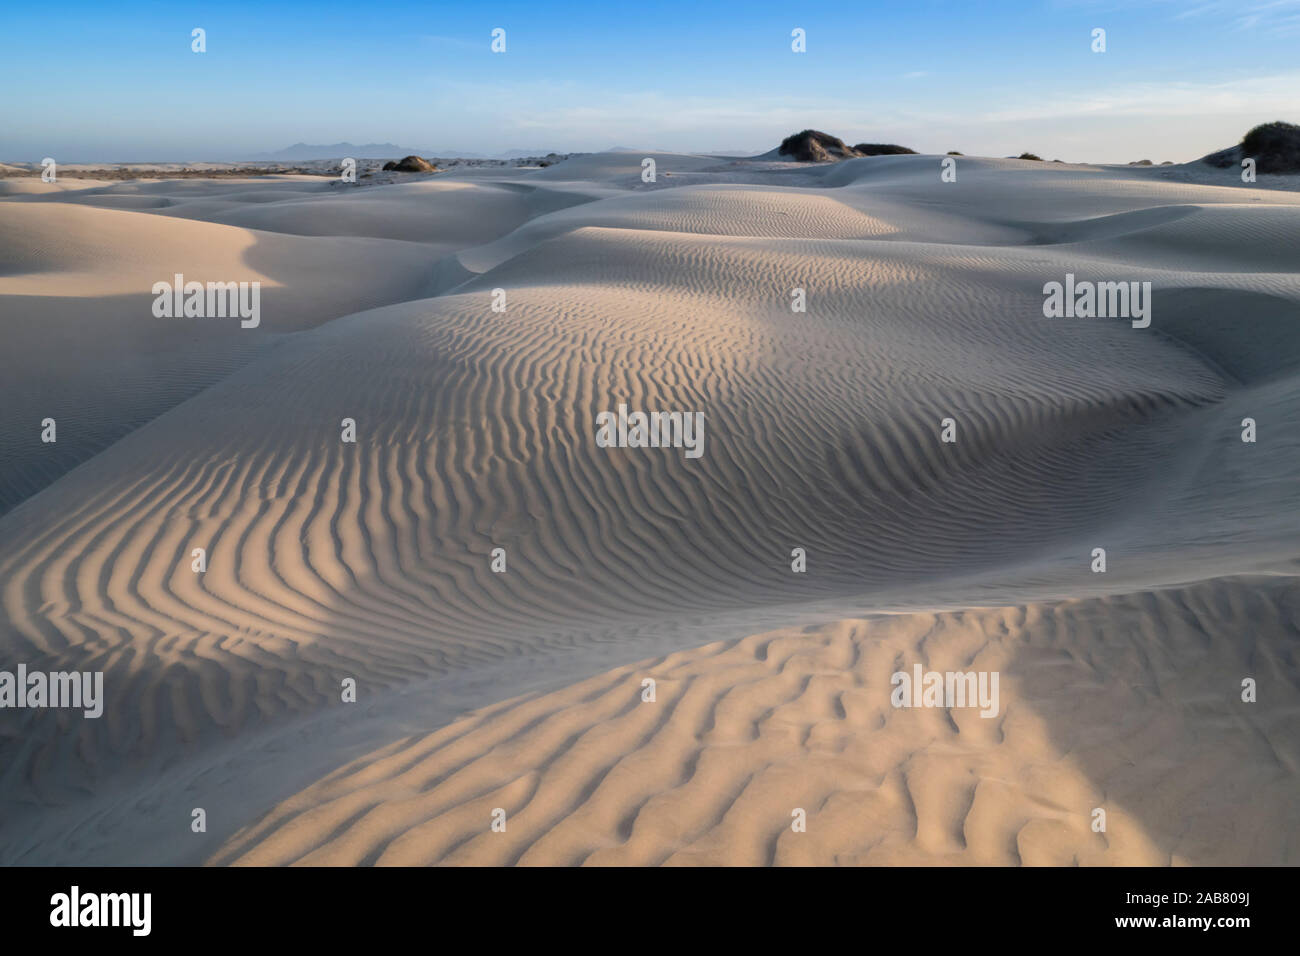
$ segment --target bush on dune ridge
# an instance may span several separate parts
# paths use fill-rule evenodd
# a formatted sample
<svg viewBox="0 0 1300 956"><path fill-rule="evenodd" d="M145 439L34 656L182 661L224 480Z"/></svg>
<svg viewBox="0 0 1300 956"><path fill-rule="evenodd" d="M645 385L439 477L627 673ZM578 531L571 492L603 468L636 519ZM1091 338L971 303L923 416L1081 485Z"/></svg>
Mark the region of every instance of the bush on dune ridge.
<svg viewBox="0 0 1300 956"><path fill-rule="evenodd" d="M796 161L819 162L835 159L855 158L858 153L838 138L817 130L807 129L783 139L778 151L779 155L788 156Z"/></svg>
<svg viewBox="0 0 1300 956"><path fill-rule="evenodd" d="M1262 173L1300 173L1300 126L1282 120L1258 125L1247 132L1239 145L1215 152L1203 157L1202 162L1220 168L1236 167L1240 165L1243 159L1254 158L1257 170Z"/></svg>
<svg viewBox="0 0 1300 956"><path fill-rule="evenodd" d="M1300 172L1300 125L1277 121L1256 126L1247 132L1241 143L1243 157L1252 157L1256 159L1258 169L1263 172Z"/></svg>
<svg viewBox="0 0 1300 956"><path fill-rule="evenodd" d="M383 171L417 172L435 172L438 168L421 157L416 155L409 155L398 161L391 161L384 164Z"/></svg>
<svg viewBox="0 0 1300 956"><path fill-rule="evenodd" d="M870 144L862 143L854 146L853 149L863 156L916 154L915 150L895 144Z"/></svg>
<svg viewBox="0 0 1300 956"><path fill-rule="evenodd" d="M915 154L915 150L895 144L870 144L866 143L850 146L838 138L817 130L807 129L783 139L777 154L799 161L810 162L821 162L880 155L892 155Z"/></svg>

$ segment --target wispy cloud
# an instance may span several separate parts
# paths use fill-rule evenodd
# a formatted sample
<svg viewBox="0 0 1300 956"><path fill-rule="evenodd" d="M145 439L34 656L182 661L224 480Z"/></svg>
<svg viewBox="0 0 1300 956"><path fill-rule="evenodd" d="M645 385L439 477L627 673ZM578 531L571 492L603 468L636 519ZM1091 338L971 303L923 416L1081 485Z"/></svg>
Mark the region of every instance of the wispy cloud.
<svg viewBox="0 0 1300 956"><path fill-rule="evenodd" d="M488 47L485 42L475 42L459 37L439 35L420 35L417 39L425 45L443 47L451 47L481 52Z"/></svg>
<svg viewBox="0 0 1300 956"><path fill-rule="evenodd" d="M1229 24L1230 28L1237 31L1257 31L1282 36L1300 34L1300 0L1213 0L1199 0L1174 13L1174 19L1183 20L1196 18L1215 20ZM1183 7L1184 3L1179 0L1178 5Z"/></svg>
<svg viewBox="0 0 1300 956"><path fill-rule="evenodd" d="M1198 19L1209 22L1221 23L1232 31L1265 33L1278 36L1300 35L1300 0L1055 0L1052 6L1062 9L1079 9L1084 8L1098 12L1126 11L1143 4L1151 8L1169 8L1173 20Z"/></svg>
<svg viewBox="0 0 1300 956"><path fill-rule="evenodd" d="M1100 115L1172 117L1232 112L1255 114L1261 112L1293 112L1300 101L1300 72L1209 82L1155 83L1131 83L1075 94L1067 94L1046 99L1029 100L1004 108L983 113L983 118L990 120L1028 120L1051 117Z"/></svg>
<svg viewBox="0 0 1300 956"><path fill-rule="evenodd" d="M569 149L601 149L616 144L689 150L701 142L774 144L794 130L813 127L856 140L899 142L925 151L958 148L972 154L1005 155L1031 148L1074 160L1124 162L1159 152L1161 158L1187 160L1238 141L1250 124L1291 116L1300 98L1299 71L1267 76L1184 83L1130 83L1083 91L1012 90L989 101L999 105L982 109L978 100L901 94L866 106L859 97L791 94L757 101L749 97L668 95L653 91L599 90L535 79L528 85L471 83L450 79L439 83L433 97L437 106L492 117L476 136L514 140L561 142Z"/></svg>
<svg viewBox="0 0 1300 956"><path fill-rule="evenodd" d="M749 98L669 95L654 91L627 92L534 81L526 88L442 80L439 93L450 103L473 110L475 101L492 106L496 121L517 127L590 132L643 129L651 116L659 130L753 128L756 124L777 126L823 122L848 131L890 128L901 123L1006 122L1077 117L1194 116L1213 113L1293 113L1300 100L1300 71L1262 76L1182 83L1133 82L1078 92L1023 90L998 98L998 108L973 110L968 102L929 97L919 100L896 98L890 104L874 103L868 110L858 98L794 95L757 102Z"/></svg>

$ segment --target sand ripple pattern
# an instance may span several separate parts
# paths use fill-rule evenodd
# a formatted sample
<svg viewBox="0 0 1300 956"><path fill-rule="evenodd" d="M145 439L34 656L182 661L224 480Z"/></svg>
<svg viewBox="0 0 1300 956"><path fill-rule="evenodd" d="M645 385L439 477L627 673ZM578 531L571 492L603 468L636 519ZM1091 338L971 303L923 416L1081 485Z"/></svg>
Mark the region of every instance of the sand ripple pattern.
<svg viewBox="0 0 1300 956"><path fill-rule="evenodd" d="M955 193L941 215L905 217L905 204L931 207L938 186L929 166L866 165L836 187L704 185L566 194L552 168L553 192L491 187L489 205L506 225L476 224L473 236L498 238L452 257L436 254L456 244L448 217L403 216L402 239L273 235L274 208L291 209L285 232L302 232L306 198L243 211L269 230L222 255L266 256L266 274L304 288L300 263L279 269L304 243L332 248L329 291L348 284L349 250L385 251L392 299L369 289L365 312L312 322L317 302L296 301L295 323L235 371L129 433L0 517L0 661L105 672L104 719L36 712L0 716L0 781L23 813L90 792L153 761L199 765L213 747L338 706L342 678L355 677L365 700L415 684L625 642L625 660L681 649L653 666L663 675L660 704L643 710L635 694L643 669L626 668L556 695L485 711L426 749L402 741L377 779L431 759L395 820L380 826L369 806L401 803L397 790L344 800L295 839L257 837L226 856L317 860L748 862L936 857L995 862L1105 851L1078 837L1077 801L1094 800L1105 762L1078 767L1065 793L1017 781L1017 823L976 853L959 842L960 800L939 757L957 755L996 792L999 766L978 761L1015 718L1067 735L1051 749L1002 751L1064 772L1068 730L1040 709L1057 705L1019 684L1005 720L883 710L881 649L954 627L966 662L994 641L1012 674L1025 673L1011 634L1057 654L1070 688L1087 649L1139 653L1093 614L1031 608L850 625L687 651L725 622L733 638L787 622L856 617L882 607L1025 604L1028 592L1114 593L1254 569L1279 549L1294 557L1300 442L1285 437L1300 416L1300 353L1276 344L1300 315L1300 278L1273 246L1300 237L1300 204L1281 196L1266 209L1260 257L1239 248L1259 210L1192 187L1142 187L1016 167L972 166L987 189ZM1157 283L1159 313L1151 331L1120 320L1045 320L1041 284L1067 272ZM706 450L598 448L594 416L623 404L645 411L703 412ZM122 210L66 209L128 231L139 220L164 222L189 244L234 228ZM1200 611L1181 611L1156 595L1115 605L1120 622L1132 611L1153 640ZM825 815L801 843L749 804L842 814L829 841ZM1181 847L1143 821L1150 839L1135 859L1233 857L1228 846ZM1248 630L1235 589L1196 598L1225 605L1189 635ZM76 274L75 246L25 240L19 257ZM481 799L521 815L508 840L480 842ZM366 235L381 212L365 204L337 210L328 228ZM872 848L872 822L915 815L914 838ZM1243 415L1257 414L1270 439L1244 465L1238 432ZM1053 800L1047 834L1020 845L1032 801ZM1262 317L1257 335L1219 320L1233 302ZM1294 633L1291 591L1258 609ZM583 808L608 772L631 794ZM1099 542L1114 550L1108 575L1090 575L1087 555ZM1275 673L1293 685L1294 654L1269 645ZM926 774L940 774L943 802L923 813ZM1294 847L1251 844L1253 857L1294 860ZM450 188L406 190L403 201L436 203ZM1267 726L1276 766L1293 768L1293 756ZM856 736L884 729L891 743L876 754ZM916 751L916 721L946 742ZM1165 681L1167 664L1140 660L1144 680ZM120 292L111 269L90 275L98 291ZM809 573L790 572L791 549L807 550ZM340 442L340 420L356 420L357 444ZM191 571L191 549L206 548L208 571ZM505 548L509 570L494 574L488 555ZM952 418L957 444L940 442L940 420ZM791 312L792 288L805 289L809 308ZM0 827L24 828L20 812L0 814ZM493 289L505 289L509 308L491 311ZM435 274L461 283L430 296ZM1072 627L1095 641L1065 648ZM796 774L784 762L794 752L810 759ZM1199 271L1223 242L1216 273Z"/></svg>
<svg viewBox="0 0 1300 956"><path fill-rule="evenodd" d="M750 865L915 864L1040 865L1293 864L1300 860L1300 752L1286 726L1300 716L1300 591L1293 585L1233 582L1119 598L890 618L763 634L630 665L559 691L486 708L428 735L403 738L329 775L236 836L212 862L260 865L576 865ZM890 674L918 662L928 670L1000 670L1000 713L993 719L967 708L897 709L889 704ZM1268 704L1244 705L1236 697L1238 677L1249 673L1266 689ZM1107 810L1106 832L1092 832L1092 810ZM807 832L792 831L793 809L806 810ZM656 680L656 702L642 701L642 680ZM507 812L504 833L489 828L496 809Z"/></svg>

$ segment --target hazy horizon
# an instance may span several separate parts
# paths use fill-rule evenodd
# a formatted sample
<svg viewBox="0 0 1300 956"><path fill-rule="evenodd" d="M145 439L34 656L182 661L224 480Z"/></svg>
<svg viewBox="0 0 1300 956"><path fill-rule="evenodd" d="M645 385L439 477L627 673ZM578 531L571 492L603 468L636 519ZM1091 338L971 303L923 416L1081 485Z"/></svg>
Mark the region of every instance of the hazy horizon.
<svg viewBox="0 0 1300 956"><path fill-rule="evenodd" d="M835 3L803 11L763 3L724 10L669 1L637 14L611 14L583 4L494 4L489 10L389 11L372 20L346 4L283 5L271 10L243 2L182 14L138 2L109 10L78 1L60 8L57 20L40 7L12 11L0 48L12 71L32 88L0 104L3 160L81 162L240 160L295 144L380 143L489 156L520 148L593 153L617 146L699 153L767 151L793 131L813 127L853 141L897 142L920 152L1002 156L1028 151L1073 162L1187 161L1232 144L1257 122L1296 119L1300 80L1293 53L1300 30L1300 0L1205 2L1158 0L1124 4L1067 0L1037 3L996 3L961 12L933 2L879 10ZM206 30L206 53L191 52L192 29ZM791 51L791 31L806 32L806 53ZM505 53L490 50L495 28L506 30ZM1106 52L1093 52L1092 32L1106 30Z"/></svg>

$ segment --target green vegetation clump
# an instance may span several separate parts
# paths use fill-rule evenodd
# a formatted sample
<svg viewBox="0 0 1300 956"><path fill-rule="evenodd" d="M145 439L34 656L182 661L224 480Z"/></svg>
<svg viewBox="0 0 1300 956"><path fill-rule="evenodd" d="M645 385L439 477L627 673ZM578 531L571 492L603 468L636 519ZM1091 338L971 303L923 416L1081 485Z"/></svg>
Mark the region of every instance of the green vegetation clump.
<svg viewBox="0 0 1300 956"><path fill-rule="evenodd" d="M1243 158L1254 158L1259 172L1275 173L1300 172L1300 125L1277 121L1256 126L1244 136L1241 145Z"/></svg>
<svg viewBox="0 0 1300 956"><path fill-rule="evenodd" d="M798 161L809 162L823 162L869 156L915 154L915 150L895 144L860 144L851 147L838 138L817 130L807 129L789 136L779 145L778 154Z"/></svg>
<svg viewBox="0 0 1300 956"><path fill-rule="evenodd" d="M895 144L871 144L864 143L855 145L853 149L863 156L890 155L916 154L915 150Z"/></svg>
<svg viewBox="0 0 1300 956"><path fill-rule="evenodd" d="M817 130L809 129L793 134L782 141L778 151L779 155L786 156L797 161L818 162L836 159L854 158L859 154L838 138Z"/></svg>
<svg viewBox="0 0 1300 956"><path fill-rule="evenodd" d="M436 166L419 156L411 155L397 161L391 161L384 164L383 171L417 172L436 172Z"/></svg>

